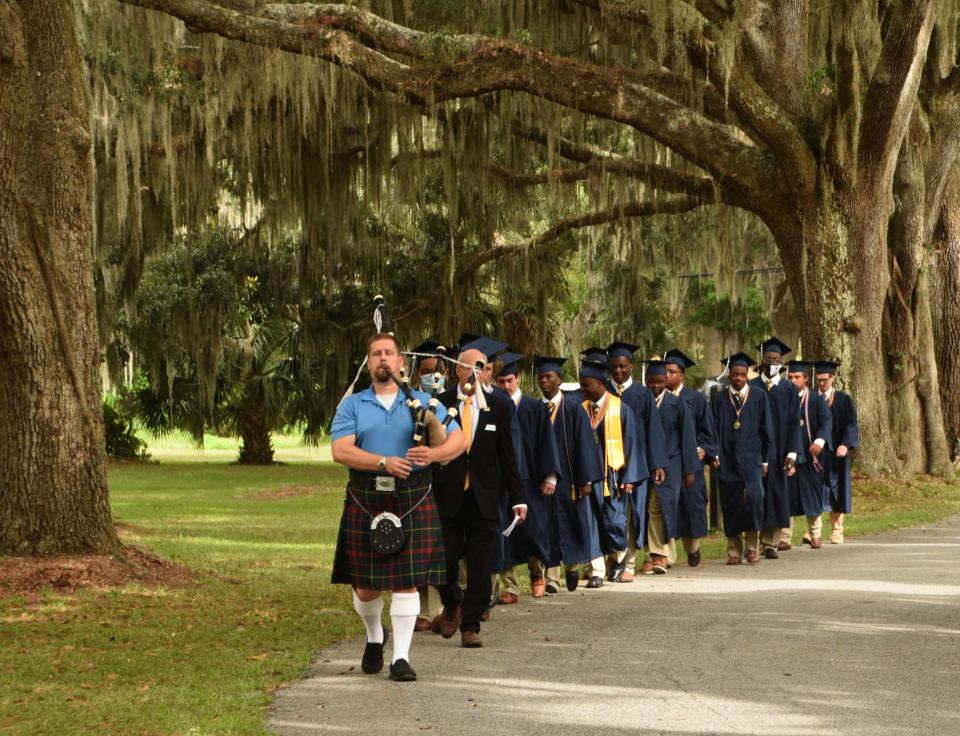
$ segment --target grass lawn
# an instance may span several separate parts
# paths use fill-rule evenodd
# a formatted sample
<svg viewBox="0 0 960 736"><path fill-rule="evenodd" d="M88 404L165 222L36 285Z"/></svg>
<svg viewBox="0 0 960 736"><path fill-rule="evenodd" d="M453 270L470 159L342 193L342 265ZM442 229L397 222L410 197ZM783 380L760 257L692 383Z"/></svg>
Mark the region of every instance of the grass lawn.
<svg viewBox="0 0 960 736"><path fill-rule="evenodd" d="M84 590L71 596L49 591L39 599L24 597L0 598L0 734L62 734L151 735L264 734L264 712L273 689L300 676L314 651L339 638L361 633L346 587L328 585L343 491L344 471L330 464L296 464L264 468L244 468L223 463L176 463L112 466L110 474L114 512L127 543L143 546L198 573L197 585L178 590L151 590L135 587L106 591ZM923 479L907 486L864 481L855 488L855 514L846 524L847 536L925 522L960 512L960 487ZM723 555L723 541L716 537L705 544L706 558Z"/></svg>

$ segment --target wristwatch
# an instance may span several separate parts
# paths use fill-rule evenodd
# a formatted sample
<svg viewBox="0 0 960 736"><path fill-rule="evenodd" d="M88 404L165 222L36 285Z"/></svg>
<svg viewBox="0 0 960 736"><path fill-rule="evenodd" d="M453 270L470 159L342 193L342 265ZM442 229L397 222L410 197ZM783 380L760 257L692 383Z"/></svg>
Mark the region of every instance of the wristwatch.
<svg viewBox="0 0 960 736"><path fill-rule="evenodd" d="M387 457L383 456L379 461L378 466L380 471L385 471L386 467Z"/></svg>

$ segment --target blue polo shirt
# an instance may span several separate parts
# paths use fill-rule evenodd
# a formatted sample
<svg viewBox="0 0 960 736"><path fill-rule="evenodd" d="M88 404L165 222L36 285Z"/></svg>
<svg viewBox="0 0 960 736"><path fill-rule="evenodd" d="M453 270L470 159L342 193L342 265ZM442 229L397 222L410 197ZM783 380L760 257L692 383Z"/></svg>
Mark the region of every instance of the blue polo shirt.
<svg viewBox="0 0 960 736"><path fill-rule="evenodd" d="M331 441L354 435L356 446L375 455L405 457L407 452L413 445L413 418L402 393L398 393L388 412L377 399L371 386L363 391L346 398L337 410L331 426ZM413 393L426 407L430 397L424 392L413 389ZM439 403L436 414L441 423L447 414L446 407ZM459 425L453 420L448 427L448 431L459 429ZM414 465L414 470L423 470L421 466Z"/></svg>

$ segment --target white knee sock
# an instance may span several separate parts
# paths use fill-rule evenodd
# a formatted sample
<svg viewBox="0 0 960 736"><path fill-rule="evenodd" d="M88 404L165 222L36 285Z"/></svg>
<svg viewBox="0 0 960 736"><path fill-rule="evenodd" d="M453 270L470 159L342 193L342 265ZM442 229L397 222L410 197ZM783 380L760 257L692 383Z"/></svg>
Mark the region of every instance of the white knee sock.
<svg viewBox="0 0 960 736"><path fill-rule="evenodd" d="M393 592L390 611L393 628L393 656L391 662L395 663L398 659L406 659L409 663L409 651L415 627L417 617L420 611L420 601L417 593L403 593Z"/></svg>
<svg viewBox="0 0 960 736"><path fill-rule="evenodd" d="M362 601L357 595L355 590L353 596L354 608L363 621L365 625L367 633L367 641L370 643L379 643L383 642L384 633L381 622L381 615L383 607L383 597L380 595L372 601Z"/></svg>

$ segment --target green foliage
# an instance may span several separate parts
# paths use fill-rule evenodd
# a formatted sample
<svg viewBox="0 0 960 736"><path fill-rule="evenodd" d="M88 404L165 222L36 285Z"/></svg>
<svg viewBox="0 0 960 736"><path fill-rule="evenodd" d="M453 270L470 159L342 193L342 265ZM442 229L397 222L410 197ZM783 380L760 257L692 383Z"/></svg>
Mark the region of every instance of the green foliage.
<svg viewBox="0 0 960 736"><path fill-rule="evenodd" d="M715 282L709 278L691 280L687 292L689 311L686 324L713 328L722 334L735 335L742 344L752 344L760 342L770 333L771 326L763 293L757 286L749 286L740 301L734 301L726 290L717 293Z"/></svg>
<svg viewBox="0 0 960 736"><path fill-rule="evenodd" d="M150 457L145 442L136 435L132 414L124 410L129 410L129 404L125 404L116 394L109 394L104 397L103 408L103 416L107 456L113 459L147 461Z"/></svg>

